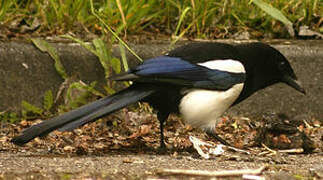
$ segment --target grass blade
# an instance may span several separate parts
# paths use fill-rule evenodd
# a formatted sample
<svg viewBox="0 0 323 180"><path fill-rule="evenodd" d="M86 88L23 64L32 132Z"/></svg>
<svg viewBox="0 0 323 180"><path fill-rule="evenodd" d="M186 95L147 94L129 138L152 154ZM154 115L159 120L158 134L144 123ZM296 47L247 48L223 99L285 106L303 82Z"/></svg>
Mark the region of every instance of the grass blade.
<svg viewBox="0 0 323 180"><path fill-rule="evenodd" d="M61 35L60 37L66 38L72 40L76 42L88 50L92 53L98 56L96 51L90 44L83 41L77 38L73 37L69 35Z"/></svg>
<svg viewBox="0 0 323 180"><path fill-rule="evenodd" d="M293 23L282 14L282 12L261 0L252 0L251 2L258 6L260 8L275 19L281 21L286 27L290 35L293 37L295 36L295 33L293 27Z"/></svg>
<svg viewBox="0 0 323 180"><path fill-rule="evenodd" d="M95 13L94 7L93 4L93 0L90 0L91 10L92 14L102 23L115 38L124 46L135 56L138 60L143 61L142 58L137 55L123 40L113 31L111 27L102 20L99 15Z"/></svg>
<svg viewBox="0 0 323 180"><path fill-rule="evenodd" d="M185 18L188 11L192 9L190 7L186 7L182 14L181 15L178 23L175 31L174 35L177 36L178 32L184 18Z"/></svg>
<svg viewBox="0 0 323 180"><path fill-rule="evenodd" d="M129 68L127 60L126 53L124 47L120 42L119 45L119 46L121 57L123 64L124 70L127 71L129 70Z"/></svg>

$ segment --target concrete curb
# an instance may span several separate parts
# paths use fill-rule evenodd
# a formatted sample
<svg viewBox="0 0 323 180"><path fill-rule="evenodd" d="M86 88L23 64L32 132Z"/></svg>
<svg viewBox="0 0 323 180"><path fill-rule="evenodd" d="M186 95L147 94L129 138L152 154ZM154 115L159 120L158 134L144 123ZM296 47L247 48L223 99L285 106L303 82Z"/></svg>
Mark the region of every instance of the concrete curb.
<svg viewBox="0 0 323 180"><path fill-rule="evenodd" d="M273 86L259 92L254 95L246 101L233 108L230 113L240 113L244 115L253 114L260 114L266 112L280 112L288 114L292 116L302 114L306 114L319 119L323 117L323 47L323 40L315 41L272 41L271 44L280 51L288 58L296 72L297 76L304 85L308 94L304 96L283 84ZM21 108L21 101L25 100L33 104L41 105L44 92L50 89L55 93L63 81L54 68L54 62L49 55L40 51L30 43L20 42L0 42L0 111L8 110L19 111ZM105 82L104 77L104 71L96 57L85 49L74 43L66 44L58 43L53 44L57 49L63 64L69 75L78 77L87 83L94 81L98 81L98 87L102 87ZM144 59L160 55L168 50L169 42L165 41L159 41L148 44L143 44L131 45L132 48ZM139 63L134 57L128 54L128 59L131 65ZM119 48L113 47L114 55L119 56ZM180 44L186 43L182 41Z"/></svg>

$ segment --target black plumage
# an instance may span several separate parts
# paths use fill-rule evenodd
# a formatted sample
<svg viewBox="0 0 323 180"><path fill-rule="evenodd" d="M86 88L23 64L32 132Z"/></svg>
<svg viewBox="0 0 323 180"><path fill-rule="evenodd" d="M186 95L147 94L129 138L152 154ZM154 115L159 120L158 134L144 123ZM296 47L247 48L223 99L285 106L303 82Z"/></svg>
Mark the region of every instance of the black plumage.
<svg viewBox="0 0 323 180"><path fill-rule="evenodd" d="M214 133L214 123L208 122L207 119L196 119L196 117L207 117L211 114L205 114L206 116L195 114L187 114L187 109L191 100L195 100L197 96L193 95L196 92L203 96L204 90L206 95L224 102L213 102L216 107L209 107L202 102L198 102L198 106L202 108L200 113L208 113L212 112L212 108L224 108L215 115L220 116L222 112L231 106L236 104L244 100L258 90L279 82L285 83L305 94L305 92L298 82L295 74L289 63L281 53L272 47L262 43L253 43L237 45L232 45L220 43L193 43L170 51L167 55L147 60L142 64L121 75L114 77L114 80L130 80L134 83L128 88L108 97L106 97L54 118L33 126L23 131L22 135L13 138L12 142L19 145L23 145L38 136L43 136L54 130L58 129L62 131L73 129L116 111L130 104L140 101L148 102L157 112L157 116L160 122L161 140L161 146L164 147L163 126L170 113L182 113L184 117L189 117L189 122L199 121L201 127L218 138ZM239 68L239 72L232 66L232 71L229 63ZM227 143L220 138L222 143ZM211 69L209 65L214 65ZM220 66L225 65L224 69ZM222 98L222 95L228 97ZM222 103L227 106L221 106Z"/></svg>

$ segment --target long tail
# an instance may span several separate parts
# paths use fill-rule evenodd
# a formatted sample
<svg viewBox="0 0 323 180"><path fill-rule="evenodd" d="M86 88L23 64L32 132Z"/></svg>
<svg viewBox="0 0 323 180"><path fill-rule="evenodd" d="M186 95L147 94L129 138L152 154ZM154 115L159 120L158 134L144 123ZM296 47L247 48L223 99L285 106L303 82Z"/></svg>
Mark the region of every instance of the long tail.
<svg viewBox="0 0 323 180"><path fill-rule="evenodd" d="M156 90L152 87L142 86L137 85L133 85L128 88L110 96L98 100L66 113L60 116L44 121L29 128L23 131L21 135L13 138L12 140L13 144L22 145L30 141L36 137L45 135L57 129L61 131L73 130L78 127L87 123L92 122L101 117L107 115L120 109L130 104L132 104L152 94Z"/></svg>

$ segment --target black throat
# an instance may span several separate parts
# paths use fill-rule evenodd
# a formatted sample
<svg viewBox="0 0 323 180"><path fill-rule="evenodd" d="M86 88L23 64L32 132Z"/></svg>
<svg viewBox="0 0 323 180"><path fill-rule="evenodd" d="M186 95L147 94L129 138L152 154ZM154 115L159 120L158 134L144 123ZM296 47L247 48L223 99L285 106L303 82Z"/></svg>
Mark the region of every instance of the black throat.
<svg viewBox="0 0 323 180"><path fill-rule="evenodd" d="M279 73L273 65L271 60L273 57L272 53L272 48L266 45L258 43L252 43L250 44L245 44L237 45L236 47L239 53L240 59L239 59L245 67L246 71L246 80L244 84L244 87L241 93L233 105L237 104L250 96L257 91L274 84L279 82Z"/></svg>

